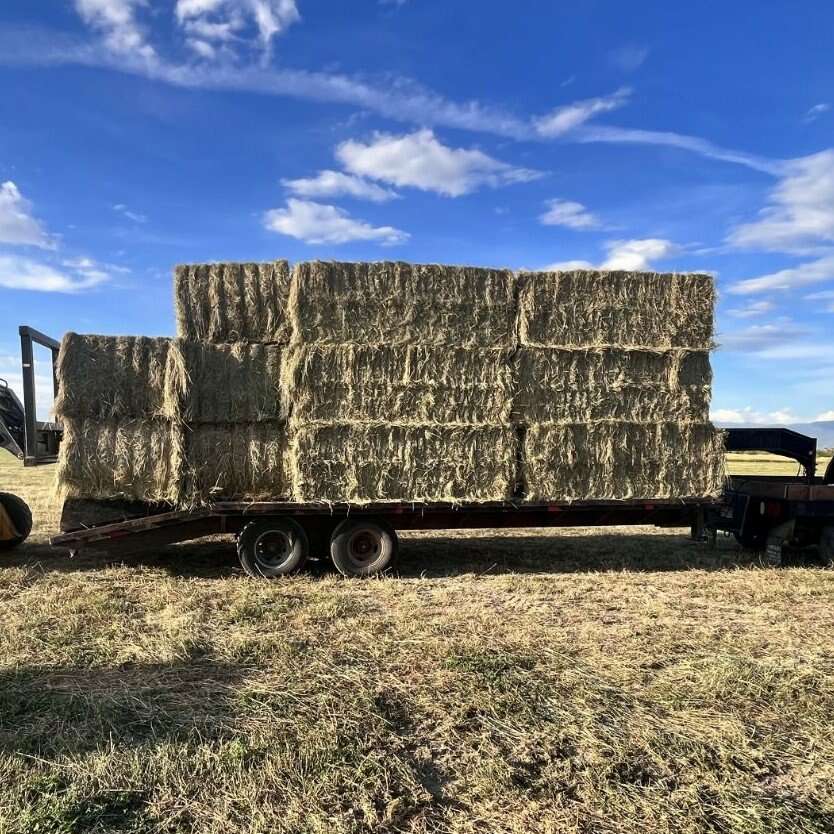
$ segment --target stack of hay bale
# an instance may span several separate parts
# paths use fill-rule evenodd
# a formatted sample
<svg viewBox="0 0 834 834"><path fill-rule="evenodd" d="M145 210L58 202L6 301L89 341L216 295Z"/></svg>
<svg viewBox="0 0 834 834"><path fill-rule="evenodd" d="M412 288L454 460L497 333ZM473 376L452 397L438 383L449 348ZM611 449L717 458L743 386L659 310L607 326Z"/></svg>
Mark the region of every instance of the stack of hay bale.
<svg viewBox="0 0 834 834"><path fill-rule="evenodd" d="M281 369L290 335L287 311L290 288L290 270L286 260L272 263L219 264L178 267L174 278L178 333L175 349L180 352L187 382L179 402L187 464L184 471L183 500L193 504L219 497L247 498L252 500L289 498L293 490L287 476L287 404L280 391Z"/></svg>
<svg viewBox="0 0 834 834"><path fill-rule="evenodd" d="M719 492L724 470L720 435L708 421L714 292L709 276L589 272L538 273L397 263L301 263L292 270L282 261L268 264L221 264L179 267L176 272L177 340L67 335L61 350L57 415L66 425L59 477L66 493L95 498L115 496L187 504L227 498L315 501L496 501L522 498L539 501L705 496Z"/></svg>
<svg viewBox="0 0 834 834"><path fill-rule="evenodd" d="M525 489L528 498L569 500L691 497L715 494L724 478L722 437L708 421L711 386L709 351L712 346L714 297L713 279L707 275L576 272L520 274L518 376L513 418L523 431Z"/></svg>
<svg viewBox="0 0 834 834"><path fill-rule="evenodd" d="M54 410L64 429L58 471L58 483L65 495L97 498L121 497L152 502L180 502L184 463L183 442L176 391L183 388L185 381L171 339L138 337L82 336L70 332L64 337L56 371L61 386Z"/></svg>
<svg viewBox="0 0 834 834"><path fill-rule="evenodd" d="M291 465L296 500L411 501L501 500L511 494L516 471L516 439L510 422L512 395L511 351L515 340L514 276L509 271L393 263L358 264L313 262L295 266L292 303L293 345L285 372L286 397L292 404Z"/></svg>

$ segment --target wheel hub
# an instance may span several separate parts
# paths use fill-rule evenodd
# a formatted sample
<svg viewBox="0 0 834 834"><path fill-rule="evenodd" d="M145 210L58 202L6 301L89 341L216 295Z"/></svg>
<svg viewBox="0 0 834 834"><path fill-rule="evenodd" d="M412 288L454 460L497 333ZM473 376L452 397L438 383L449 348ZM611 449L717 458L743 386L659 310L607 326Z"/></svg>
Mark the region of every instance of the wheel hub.
<svg viewBox="0 0 834 834"><path fill-rule="evenodd" d="M262 533L255 542L254 550L256 562L263 567L273 569L279 566L291 556L293 548L293 544L289 536L283 531L274 530Z"/></svg>
<svg viewBox="0 0 834 834"><path fill-rule="evenodd" d="M380 552L381 544L378 538L370 530L359 530L354 533L349 542L348 550L352 560L359 565L366 565L371 563L377 559Z"/></svg>

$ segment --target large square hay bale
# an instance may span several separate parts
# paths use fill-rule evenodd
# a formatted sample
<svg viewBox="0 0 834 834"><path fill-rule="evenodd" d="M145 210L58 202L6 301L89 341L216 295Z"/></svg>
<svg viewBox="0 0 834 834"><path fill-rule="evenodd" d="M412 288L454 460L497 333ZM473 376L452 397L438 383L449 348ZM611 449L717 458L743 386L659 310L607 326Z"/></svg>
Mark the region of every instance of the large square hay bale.
<svg viewBox="0 0 834 834"><path fill-rule="evenodd" d="M180 501L183 469L183 437L181 428L171 422L163 420L109 420L65 418L63 422L64 434L60 449L57 476L58 490L67 497L82 497L96 499L121 498L151 502L176 502Z"/></svg>
<svg viewBox="0 0 834 834"><path fill-rule="evenodd" d="M188 381L181 394L181 417L188 423L246 423L284 419L287 415L287 405L281 394L282 356L286 349L279 345L238 343L228 344L208 344L178 340L175 347L181 354L180 362L185 369Z"/></svg>
<svg viewBox="0 0 834 834"><path fill-rule="evenodd" d="M553 347L586 346L652 347L659 348L681 347L696 350L708 350L712 347L715 292L712 276L697 274L670 274L588 271L522 273L519 301L519 333L522 344Z"/></svg>
<svg viewBox="0 0 834 834"><path fill-rule="evenodd" d="M269 343L287 343L290 336L287 308L290 286L290 274L287 260L265 263L222 263L178 266L175 271L175 301L178 336L190 340L218 343L243 341Z"/></svg>
<svg viewBox="0 0 834 834"><path fill-rule="evenodd" d="M184 385L182 367L170 356L172 340L164 338L67 334L63 338L57 362L58 394L55 404L56 416L60 419L100 418L104 420L127 418L176 418L178 402L175 391Z"/></svg>
<svg viewBox="0 0 834 834"><path fill-rule="evenodd" d="M408 426L384 424L343 424L308 424L295 430L291 446L291 461L296 499L302 501L323 501L363 503L381 501L496 501L509 498L514 488L517 465L516 437L513 428L474 426Z"/></svg>
<svg viewBox="0 0 834 834"><path fill-rule="evenodd" d="M644 424L609 421L586 424L534 424L526 433L524 448L524 470L528 499L540 501L600 500L637 498L678 498L713 496L720 493L724 478L724 454L722 433L708 423L673 423Z"/></svg>
<svg viewBox="0 0 834 834"><path fill-rule="evenodd" d="M279 500L290 497L291 485L288 474L286 425L281 421L228 424L198 424L186 429L186 444L188 465L185 492L187 501L201 503L223 498L249 500Z"/></svg>
<svg viewBox="0 0 834 834"><path fill-rule="evenodd" d="M578 423L615 419L635 422L708 421L711 384L711 372L708 352L692 352L678 349L660 350L604 348L539 348L522 346L516 351L517 385L513 408L514 419L521 423L565 422Z"/></svg>
<svg viewBox="0 0 834 834"><path fill-rule="evenodd" d="M286 397L292 404L293 421L361 421L421 424L477 423L504 424L510 421L513 392L513 366L505 349L420 346L393 346L318 345L291 347L285 369Z"/></svg>
<svg viewBox="0 0 834 834"><path fill-rule="evenodd" d="M291 308L294 326L293 339L306 344L416 344L464 347L512 347L515 342L515 277L510 271L480 268L383 262L379 263L346 263L313 262L297 264L294 269Z"/></svg>

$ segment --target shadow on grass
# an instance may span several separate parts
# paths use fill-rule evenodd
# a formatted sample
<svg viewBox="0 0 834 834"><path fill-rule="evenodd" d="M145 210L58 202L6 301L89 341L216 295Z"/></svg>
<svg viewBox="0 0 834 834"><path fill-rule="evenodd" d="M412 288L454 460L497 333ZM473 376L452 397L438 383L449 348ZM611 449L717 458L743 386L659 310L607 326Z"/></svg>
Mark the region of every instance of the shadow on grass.
<svg viewBox="0 0 834 834"><path fill-rule="evenodd" d="M129 664L117 667L93 668L21 668L0 670L0 751L47 758L104 749L115 744L131 746L185 740L196 733L203 737L218 738L225 733L231 737L235 710L233 699L235 688L248 672L244 667L196 659L168 664Z"/></svg>
<svg viewBox="0 0 834 834"><path fill-rule="evenodd" d="M760 555L742 550L733 542L723 541L716 550L690 540L683 532L679 535L645 533L552 531L481 531L405 533L401 538L400 555L395 574L401 577L449 577L473 573L555 574L600 571L680 571L692 569L717 570L762 564ZM0 559L1 566L34 568L48 572L95 570L110 565L159 569L173 576L219 578L242 574L231 538L219 536L185 543L132 552L117 544L108 551L86 550L71 559L67 551L42 544L27 544ZM307 565L312 574L331 573L333 568L323 561L312 561Z"/></svg>

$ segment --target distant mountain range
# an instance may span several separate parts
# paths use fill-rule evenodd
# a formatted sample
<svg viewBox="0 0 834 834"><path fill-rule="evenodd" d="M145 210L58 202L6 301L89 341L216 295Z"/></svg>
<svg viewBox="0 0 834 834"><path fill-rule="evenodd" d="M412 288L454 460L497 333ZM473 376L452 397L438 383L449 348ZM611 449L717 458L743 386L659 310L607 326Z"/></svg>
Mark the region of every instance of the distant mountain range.
<svg viewBox="0 0 834 834"><path fill-rule="evenodd" d="M827 449L834 448L834 421L814 421L814 422L787 424L775 424L770 427L787 428L793 430L802 434L817 438L818 448L823 449ZM735 424L719 422L715 424L723 428L764 428L765 426L750 424Z"/></svg>

